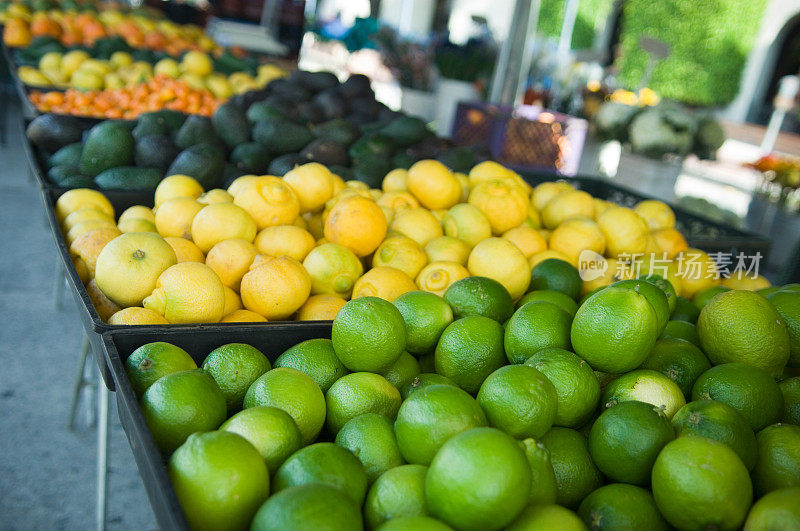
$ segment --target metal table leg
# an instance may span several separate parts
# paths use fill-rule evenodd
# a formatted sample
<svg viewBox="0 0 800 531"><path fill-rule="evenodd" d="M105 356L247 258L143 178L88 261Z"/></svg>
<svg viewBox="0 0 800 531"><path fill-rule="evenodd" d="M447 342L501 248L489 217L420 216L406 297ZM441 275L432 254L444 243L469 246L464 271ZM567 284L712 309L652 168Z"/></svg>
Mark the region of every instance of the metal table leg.
<svg viewBox="0 0 800 531"><path fill-rule="evenodd" d="M98 437L97 444L97 488L96 511L96 529L99 531L105 530L106 520L106 495L107 473L108 451L108 415L109 391L102 381L102 376L98 373L97 392L98 390L98 417L97 422L98 428L97 433Z"/></svg>
<svg viewBox="0 0 800 531"><path fill-rule="evenodd" d="M85 387L93 387L96 385L92 380L88 380L85 375L87 362L90 352L90 346L88 337L84 333L82 341L77 373L74 382L69 416L67 426L69 430L74 430L75 426L75 419L82 392ZM101 384L100 387L106 387Z"/></svg>

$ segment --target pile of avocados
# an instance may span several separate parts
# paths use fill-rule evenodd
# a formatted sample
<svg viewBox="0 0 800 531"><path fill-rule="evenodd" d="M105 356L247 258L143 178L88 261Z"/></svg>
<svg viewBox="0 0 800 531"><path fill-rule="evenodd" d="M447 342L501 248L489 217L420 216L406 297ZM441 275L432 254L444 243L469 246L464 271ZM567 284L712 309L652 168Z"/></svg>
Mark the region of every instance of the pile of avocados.
<svg viewBox="0 0 800 531"><path fill-rule="evenodd" d="M205 189L226 187L236 178L245 174L282 176L296 165L311 162L321 163L346 180L356 179L378 188L385 174L395 168L407 168L419 159L437 158L455 171L465 172L478 162L491 158L485 147L457 147L449 140L436 137L428 128L424 120L393 111L376 100L367 76L353 75L342 84L332 73L298 71L287 78L273 81L265 89L240 95L220 106L211 118L165 110L142 114L136 121L107 120L88 127L86 122L74 117L48 114L37 117L28 126L27 137L43 153L48 179L56 186L65 188L90 187L105 190L153 190L165 175L182 174L195 177Z"/></svg>

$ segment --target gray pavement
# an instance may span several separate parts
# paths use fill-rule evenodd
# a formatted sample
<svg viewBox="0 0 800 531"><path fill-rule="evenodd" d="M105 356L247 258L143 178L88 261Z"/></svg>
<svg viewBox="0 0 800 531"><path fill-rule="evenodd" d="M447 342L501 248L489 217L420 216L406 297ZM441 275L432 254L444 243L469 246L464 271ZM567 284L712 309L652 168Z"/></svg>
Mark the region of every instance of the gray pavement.
<svg viewBox="0 0 800 531"><path fill-rule="evenodd" d="M90 390L83 391L76 431L66 429L73 380L76 375L82 335L82 330L73 300L66 292L59 310L53 304L53 278L57 257L53 240L46 225L36 184L29 180L18 128L18 110L13 107L0 109L8 127L7 144L0 147L0 529L90 529L94 526L95 488L96 430L86 422L94 414L95 394ZM156 524L127 440L121 428L112 393L109 406L110 428L107 525L109 529L155 529ZM97 378L97 367L91 363L91 377Z"/></svg>

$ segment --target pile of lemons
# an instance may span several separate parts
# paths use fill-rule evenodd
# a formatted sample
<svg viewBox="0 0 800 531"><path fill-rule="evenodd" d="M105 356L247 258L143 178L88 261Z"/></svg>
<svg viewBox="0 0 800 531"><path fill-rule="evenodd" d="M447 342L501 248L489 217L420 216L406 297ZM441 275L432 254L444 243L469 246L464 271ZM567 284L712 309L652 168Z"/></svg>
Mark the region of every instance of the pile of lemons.
<svg viewBox="0 0 800 531"><path fill-rule="evenodd" d="M548 258L558 258L580 268L584 294L624 278L653 273L666 277L679 295L689 297L719 282L714 261L703 251L691 249L675 226L675 215L665 203L647 200L630 209L596 198L561 181L530 186L518 174L494 162L482 162L465 175L454 173L436 160L421 160L407 170L396 169L386 175L381 189L370 189L360 181L344 181L317 162L297 166L283 177L246 175L237 179L226 189L203 190L196 180L179 174L165 178L155 191L154 208L133 205L115 220L112 204L98 191L80 188L66 192L57 201L56 212L76 268L102 318L113 324L138 324L332 319L347 299L373 295L391 301L403 293L419 289L441 294L454 282L468 276L485 276L499 281L516 301L528 291L533 266ZM724 281L759 284L761 278ZM693 263L691 276L680 266Z"/></svg>

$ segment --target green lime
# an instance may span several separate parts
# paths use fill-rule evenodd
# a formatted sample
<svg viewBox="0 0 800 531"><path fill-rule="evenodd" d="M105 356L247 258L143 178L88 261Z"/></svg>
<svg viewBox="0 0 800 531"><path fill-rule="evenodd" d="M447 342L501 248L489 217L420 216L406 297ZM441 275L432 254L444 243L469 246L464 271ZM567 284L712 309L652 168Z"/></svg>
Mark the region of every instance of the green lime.
<svg viewBox="0 0 800 531"><path fill-rule="evenodd" d="M591 297L579 308L571 327L571 340L575 353L590 364L593 369L611 373L620 373L632 370L640 365L646 359L658 336L659 324L656 314L646 297L631 289L616 287L608 287Z"/></svg>
<svg viewBox="0 0 800 531"><path fill-rule="evenodd" d="M311 377L318 385L324 394L334 382L349 372L336 355L331 340L323 338L305 340L288 349L275 360L274 367L289 367L300 371Z"/></svg>
<svg viewBox="0 0 800 531"><path fill-rule="evenodd" d="M666 296L669 308L670 316L673 313L676 307L677 299L676 291L670 281L657 274L650 274L646 275L640 275L638 279L652 283L663 291Z"/></svg>
<svg viewBox="0 0 800 531"><path fill-rule="evenodd" d="M782 288L779 286L770 286L768 287L756 290L756 294L757 293L765 297L767 297L771 294L775 292L780 290Z"/></svg>
<svg viewBox="0 0 800 531"><path fill-rule="evenodd" d="M531 505L525 508L507 528L506 526L506 531L548 531L556 529L560 531L586 531L587 529L583 522L574 512L559 505L549 504L542 504L540 505Z"/></svg>
<svg viewBox="0 0 800 531"><path fill-rule="evenodd" d="M756 464L753 470L753 481L758 492L762 494L779 489L791 487L800 487L800 426L785 424L776 424L767 427L757 433L758 456Z"/></svg>
<svg viewBox="0 0 800 531"><path fill-rule="evenodd" d="M518 309L528 302L537 301L541 301L553 303L568 313L573 317L577 311L578 305L574 300L562 292L551 290L540 290L536 291L532 291L523 296L517 304Z"/></svg>
<svg viewBox="0 0 800 531"><path fill-rule="evenodd" d="M217 348L211 352L203 363L202 368L208 372L215 380L225 396L228 409L228 415L231 415L242 409L244 397L250 385L262 375L271 369L270 362L262 352L252 346L241 343L230 343Z"/></svg>
<svg viewBox="0 0 800 531"><path fill-rule="evenodd" d="M651 404L637 401L625 401L606 410L600 415L591 428L588 439L589 451L596 466L611 480L639 485L648 485L650 480L650 472L658 454L665 445L676 437L669 420L659 408Z"/></svg>
<svg viewBox="0 0 800 531"><path fill-rule="evenodd" d="M670 317L671 312L667 297L664 291L653 283L640 279L630 279L616 282L610 287L630 289L645 297L652 307L655 312L658 324L658 336L663 332Z"/></svg>
<svg viewBox="0 0 800 531"><path fill-rule="evenodd" d="M752 429L757 432L763 428L780 420L783 409L783 399L779 386L767 373L752 366L742 363L727 363L711 368L699 376L692 389L692 400L710 399L725 403L735 409L745 418Z"/></svg>
<svg viewBox="0 0 800 531"><path fill-rule="evenodd" d="M531 488L528 501L528 505L543 504L551 504L555 503L557 490L556 481L550 457L550 453L544 445L544 444L531 438L526 438L521 443L531 470Z"/></svg>
<svg viewBox="0 0 800 531"><path fill-rule="evenodd" d="M461 279L453 283L444 294L444 299L451 307L456 319L473 316L483 316L502 323L512 315L514 306L510 295L505 287L495 280L484 277L473 276Z"/></svg>
<svg viewBox="0 0 800 531"><path fill-rule="evenodd" d="M610 531L619 529L638 530L666 531L668 526L660 513L650 492L638 486L621 483L614 483L601 487L590 494L581 503L577 512L590 529L601 531Z"/></svg>
<svg viewBox="0 0 800 531"><path fill-rule="evenodd" d="M800 507L797 502L800 497L800 487L775 490L763 496L751 508L743 528L749 531L758 531L781 530L800 529Z"/></svg>
<svg viewBox="0 0 800 531"><path fill-rule="evenodd" d="M609 408L626 401L638 401L647 403L661 409L669 420L678 410L686 404L685 398L681 390L675 382L661 373L652 370L640 369L621 375L609 383L605 388L602 399L602 403L605 408Z"/></svg>
<svg viewBox="0 0 800 531"><path fill-rule="evenodd" d="M757 447L755 434L747 422L735 409L724 403L712 400L698 400L689 403L677 412L672 421L677 436L700 436L716 440L728 446L736 452L748 470L752 470L757 457Z"/></svg>
<svg viewBox="0 0 800 531"><path fill-rule="evenodd" d="M307 375L295 369L287 367L271 369L255 381L247 391L244 401L244 408L259 406L272 406L284 410L293 418L303 437L304 444L308 444L316 438L325 422L326 410L325 398L316 382Z"/></svg>
<svg viewBox="0 0 800 531"><path fill-rule="evenodd" d="M779 387L783 396L784 402L783 412L781 422L796 425L800 425L800 377L792 377L780 382Z"/></svg>
<svg viewBox="0 0 800 531"><path fill-rule="evenodd" d="M578 270L571 264L562 260L554 258L549 258L539 263L532 269L531 276L530 291L539 290L551 290L561 292L565 294L575 301L579 298L581 293L582 283Z"/></svg>
<svg viewBox="0 0 800 531"><path fill-rule="evenodd" d="M435 350L435 366L436 372L450 379L470 394L476 394L485 378L507 362L503 346L503 328L498 322L483 316L470 316L455 321L445 329Z"/></svg>
<svg viewBox="0 0 800 531"><path fill-rule="evenodd" d="M700 349L691 343L682 339L666 339L662 338L657 341L648 357L640 367L660 372L675 382L687 398L691 395L692 386L696 380L702 373L711 368L709 361Z"/></svg>
<svg viewBox="0 0 800 531"><path fill-rule="evenodd" d="M225 398L214 379L200 368L169 374L159 379L147 389L142 400L142 411L144 418L159 449L165 454L169 454L185 442L190 435L196 432L216 430L226 418L227 408Z"/></svg>
<svg viewBox="0 0 800 531"><path fill-rule="evenodd" d="M780 287L779 291L791 291L800 292L800 283L789 283L791 284L787 284Z"/></svg>
<svg viewBox="0 0 800 531"><path fill-rule="evenodd" d="M137 396L141 397L148 388L157 380L163 376L173 373L197 368L196 363L186 351L174 345L164 342L153 342L141 346L132 352L125 362L125 371Z"/></svg>
<svg viewBox="0 0 800 531"><path fill-rule="evenodd" d="M427 467L420 465L410 464L396 467L386 471L375 480L368 492L364 508L364 514L368 529L374 529L389 520L402 517L421 516L426 516L428 512L424 489Z"/></svg>
<svg viewBox="0 0 800 531"><path fill-rule="evenodd" d="M401 453L407 462L416 464L429 465L437 452L450 438L466 430L487 425L487 420L485 414L474 398L458 387L447 385L428 385L414 392L400 406L395 424L395 432Z"/></svg>
<svg viewBox="0 0 800 531"><path fill-rule="evenodd" d="M695 306L701 311L708 303L712 298L719 294L724 292L731 291L730 288L723 286L714 286L698 292L693 298L692 301Z"/></svg>
<svg viewBox="0 0 800 531"><path fill-rule="evenodd" d="M790 345L789 334L781 316L765 298L751 291L736 291L732 290L720 294L712 299L702 310L697 322L697 328L703 349L712 364L717 365L730 362L743 362L764 370L773 377L778 377L789 359Z"/></svg>
<svg viewBox="0 0 800 531"><path fill-rule="evenodd" d="M401 389L401 395L403 400L404 400L411 396L413 393L430 385L437 385L439 384L457 387L457 385L448 378L435 373L421 373L417 375Z"/></svg>
<svg viewBox="0 0 800 531"><path fill-rule="evenodd" d="M557 397L557 409L553 423L557 426L579 428L588 422L594 413L600 400L601 394L600 383L589 365L572 352L556 348L541 350L529 358L524 364L534 367L547 377L554 385Z"/></svg>
<svg viewBox="0 0 800 531"><path fill-rule="evenodd" d="M579 307L587 300L592 296L597 293L609 286L598 286L598 287L583 295L579 301L578 300L578 305Z"/></svg>
<svg viewBox="0 0 800 531"><path fill-rule="evenodd" d="M686 321L670 320L667 324L663 332L660 337L663 339L682 339L688 341L701 349L702 347L699 336L695 325Z"/></svg>
<svg viewBox="0 0 800 531"><path fill-rule="evenodd" d="M671 320L683 321L688 322L693 324L697 321L700 311L691 301L683 297L679 296L676 299L675 308L671 316Z"/></svg>
<svg viewBox="0 0 800 531"><path fill-rule="evenodd" d="M570 339L570 332L572 317L558 306L552 303L543 301L534 301L525 304L514 313L505 327L504 346L508 361L512 363L523 363L532 355L540 350L547 348L556 348L567 349L571 348Z"/></svg>
<svg viewBox="0 0 800 531"><path fill-rule="evenodd" d="M738 529L743 522L752 501L752 484L747 470L735 452L725 445L714 440L700 437L680 437L666 445L656 460L652 473L652 492L660 512L671 525L679 529Z"/></svg>
<svg viewBox="0 0 800 531"><path fill-rule="evenodd" d="M556 503L568 507L575 507L590 493L603 484L602 474L594 463L589 452L587 439L580 433L570 428L554 427L542 437L541 441L549 451L552 465L556 479L557 491Z"/></svg>
<svg viewBox="0 0 800 531"><path fill-rule="evenodd" d="M477 401L485 413L490 424L517 438L539 438L551 428L556 412L557 396L555 388L545 375L529 365L511 365L500 368L488 376L481 386L477 396Z"/></svg>
<svg viewBox="0 0 800 531"><path fill-rule="evenodd" d="M242 437L224 430L192 434L172 455L168 464L168 471L171 483L183 510L189 525L192 529L246 529L256 512L269 495L270 488L269 475L264 460L255 448Z"/></svg>
<svg viewBox="0 0 800 531"><path fill-rule="evenodd" d="M409 517L402 517L393 519L386 522L376 529L380 531L407 531L411 530L416 531L452 531L452 528L440 521L430 517L424 516L413 516Z"/></svg>
<svg viewBox="0 0 800 531"><path fill-rule="evenodd" d="M392 302L398 309L403 317L406 327L407 338L406 349L410 354L419 355L433 352L440 337L445 328L452 322L454 317L452 308L443 298L433 293L422 291L411 291L400 296Z"/></svg>
<svg viewBox="0 0 800 531"><path fill-rule="evenodd" d="M375 297L362 297L347 302L339 311L333 321L331 337L335 353L345 367L354 372L370 372L381 373L387 370L398 358L405 349L406 343L406 331L403 317L399 311L391 302Z"/></svg>
<svg viewBox="0 0 800 531"><path fill-rule="evenodd" d="M524 453L519 444L508 435L496 429L484 427L467 430L453 437L444 444L431 463L425 480L425 493L430 513L455 528L467 531L498 530L510 523L527 504L531 482L531 472Z"/></svg>
<svg viewBox="0 0 800 531"><path fill-rule="evenodd" d="M347 422L338 432L335 439L336 444L349 450L361 461L370 484L378 478L381 474L390 469L404 464L394 432L392 423L384 416L373 413L368 413L358 416Z"/></svg>
<svg viewBox="0 0 800 531"><path fill-rule="evenodd" d="M327 484L339 488L352 500L361 506L365 498L367 487L367 477L361 462L348 450L333 443L323 442L309 445L290 456L277 471L274 477L273 494L288 488L315 483Z"/></svg>
<svg viewBox="0 0 800 531"><path fill-rule="evenodd" d="M250 529L254 531L282 531L305 530L347 531L360 530L363 526L362 517L359 506L355 503L340 489L324 483L302 485L282 490L273 495L261 506L252 522Z"/></svg>
<svg viewBox="0 0 800 531"><path fill-rule="evenodd" d="M274 473L287 458L303 446L303 440L300 432L291 416L284 411L275 407L265 406L258 406L241 411L230 418L220 426L220 430L235 433L245 438L257 449L264 459L269 473Z"/></svg>
<svg viewBox="0 0 800 531"><path fill-rule="evenodd" d="M767 300L771 303L786 324L790 342L790 354L788 365L792 367L800 367L800 292L780 290L767 296Z"/></svg>
<svg viewBox="0 0 800 531"><path fill-rule="evenodd" d="M336 434L349 420L366 413L376 413L394 421L402 400L399 391L382 376L373 373L363 372L358 372L346 375L335 382L328 391L325 397L327 412L327 425L332 434Z"/></svg>
<svg viewBox="0 0 800 531"><path fill-rule="evenodd" d="M396 362L385 372L382 375L393 385L399 390L403 389L410 382L420 373L420 365L417 359L407 352L403 352Z"/></svg>

